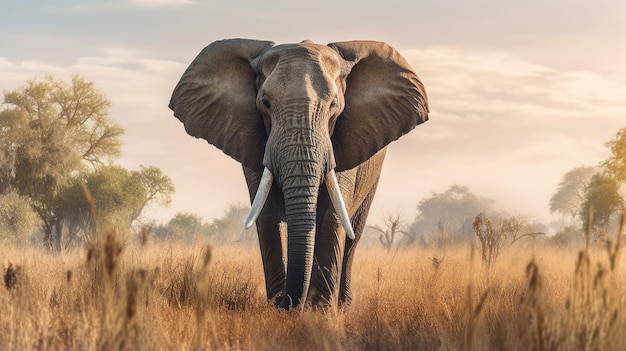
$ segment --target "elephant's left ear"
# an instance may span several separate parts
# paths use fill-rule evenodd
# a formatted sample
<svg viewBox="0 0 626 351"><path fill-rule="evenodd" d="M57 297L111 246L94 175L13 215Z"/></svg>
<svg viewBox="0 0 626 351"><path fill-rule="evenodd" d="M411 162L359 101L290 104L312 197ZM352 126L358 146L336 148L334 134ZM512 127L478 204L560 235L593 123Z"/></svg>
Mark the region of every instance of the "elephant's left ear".
<svg viewBox="0 0 626 351"><path fill-rule="evenodd" d="M336 169L340 171L353 168L368 159L391 142L412 130L415 126L428 120L428 104L426 92L422 83L405 59L392 47L382 42L364 41L335 42L328 45L340 53L345 60L354 65L346 80L345 107L338 119L331 139L333 144L336 162Z"/></svg>

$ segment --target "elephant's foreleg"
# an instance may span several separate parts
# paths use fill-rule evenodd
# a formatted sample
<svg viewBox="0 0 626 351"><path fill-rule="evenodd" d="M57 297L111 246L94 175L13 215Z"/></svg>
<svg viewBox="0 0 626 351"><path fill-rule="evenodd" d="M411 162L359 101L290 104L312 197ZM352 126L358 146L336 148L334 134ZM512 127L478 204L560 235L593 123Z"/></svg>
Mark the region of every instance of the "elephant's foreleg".
<svg viewBox="0 0 626 351"><path fill-rule="evenodd" d="M365 198L352 218L352 224L355 234L356 240L346 240L345 245L340 284L338 299L339 305L348 304L352 301L351 278L351 270L356 246L361 237L365 227L367 217L376 191L376 186L374 186Z"/></svg>
<svg viewBox="0 0 626 351"><path fill-rule="evenodd" d="M326 189L320 191L318 207L317 229L315 243L316 241L310 289L309 290L309 301L314 305L327 305L337 301L341 267L345 237L343 226L335 214L329 199Z"/></svg>
<svg viewBox="0 0 626 351"><path fill-rule="evenodd" d="M275 302L280 302L285 282L285 264L283 258L283 250L281 241L280 224L285 221L284 206L282 198L282 193L277 185L273 185L265 205L256 222L260 251L262 259L265 279L266 291L268 299ZM251 200L255 195L262 175L244 167L244 173L249 188Z"/></svg>
<svg viewBox="0 0 626 351"><path fill-rule="evenodd" d="M282 298L282 293L285 283L285 265L283 259L283 251L281 243L281 236L279 226L279 218L272 216L263 216L262 212L257 221L257 227L260 249L264 270L266 290L268 299L275 302L279 302Z"/></svg>

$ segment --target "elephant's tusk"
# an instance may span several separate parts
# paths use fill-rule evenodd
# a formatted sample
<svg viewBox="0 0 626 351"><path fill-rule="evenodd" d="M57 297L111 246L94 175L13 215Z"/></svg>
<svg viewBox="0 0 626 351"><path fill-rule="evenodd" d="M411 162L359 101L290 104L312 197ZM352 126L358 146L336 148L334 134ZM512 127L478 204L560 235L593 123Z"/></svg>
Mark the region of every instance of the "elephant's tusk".
<svg viewBox="0 0 626 351"><path fill-rule="evenodd" d="M244 224L246 229L250 228L254 223L257 219L265 203L270 192L273 180L273 176L267 167L265 168L262 175L257 192L253 201L250 212Z"/></svg>
<svg viewBox="0 0 626 351"><path fill-rule="evenodd" d="M340 189L334 170L331 170L326 176L325 182L326 184L331 201L342 223L347 235L350 239L355 240L355 235L351 223Z"/></svg>

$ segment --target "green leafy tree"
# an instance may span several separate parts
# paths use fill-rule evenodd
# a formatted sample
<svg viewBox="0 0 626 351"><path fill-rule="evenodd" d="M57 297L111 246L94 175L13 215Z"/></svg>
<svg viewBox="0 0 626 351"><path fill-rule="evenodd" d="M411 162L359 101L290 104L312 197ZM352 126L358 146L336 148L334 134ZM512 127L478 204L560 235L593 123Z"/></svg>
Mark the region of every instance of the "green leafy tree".
<svg viewBox="0 0 626 351"><path fill-rule="evenodd" d="M69 238L74 238L77 231L86 234L92 232L93 224L97 223L102 227L108 227L114 225L121 227L127 227L139 214L147 192L142 185L140 179L124 168L117 166L105 166L76 178L61 196L60 205L57 211L58 216L70 227ZM96 218L91 218L91 210L82 185L86 186L93 200Z"/></svg>
<svg viewBox="0 0 626 351"><path fill-rule="evenodd" d="M550 200L550 213L558 213L565 217L572 219L577 217L581 218L583 203L585 199L585 191L593 175L597 173L597 168L588 166L580 166L573 169L564 174L556 192L552 196Z"/></svg>
<svg viewBox="0 0 626 351"><path fill-rule="evenodd" d="M132 222L138 218L145 207L150 204L167 205L171 202L171 195L175 190L170 178L164 175L158 168L141 166L140 171L130 171L118 166L102 166L75 179L62 195L57 212L58 216L63 220L67 234L66 242L71 242L77 236L90 234L93 224L97 223L102 227L112 226L129 229ZM95 209L96 218L91 218L91 210L83 189L84 184L87 188L92 198Z"/></svg>
<svg viewBox="0 0 626 351"><path fill-rule="evenodd" d="M171 203L171 196L175 191L175 187L171 179L163 173L159 168L152 166L148 166L140 165L140 170L132 173L137 176L146 191L146 194L142 208L149 204L154 203L158 205L168 207Z"/></svg>
<svg viewBox="0 0 626 351"><path fill-rule="evenodd" d="M215 219L208 223L204 222L199 215L191 213L178 213L164 226L162 225L153 227L152 230L156 237L164 239L183 240L189 242L199 238L209 238L214 241L219 242L230 242L234 241L248 243L255 242L256 238L253 234L246 238L241 234L254 233L254 231L244 231L243 224L250 210L249 206L238 204L233 204L228 207L223 216Z"/></svg>
<svg viewBox="0 0 626 351"><path fill-rule="evenodd" d="M214 240L222 242L232 240L233 238L242 239L241 235L244 229L243 224L250 210L250 207L242 204L231 204L225 212L224 216L213 220L209 225L209 234Z"/></svg>
<svg viewBox="0 0 626 351"><path fill-rule="evenodd" d="M601 164L615 180L622 183L626 182L626 128L621 128L618 132L615 138L604 145L611 149L611 156Z"/></svg>
<svg viewBox="0 0 626 351"><path fill-rule="evenodd" d="M623 210L624 206L624 202L619 194L619 186L616 180L612 176L601 174L596 174L591 179L586 191L582 209L583 229L588 227L589 223L595 231L605 231L610 222L612 215L618 211ZM589 216L592 211L592 217Z"/></svg>
<svg viewBox="0 0 626 351"><path fill-rule="evenodd" d="M584 245L584 235L580 227L571 225L570 226L566 226L561 230L549 238L548 242L552 245L568 249L579 248Z"/></svg>
<svg viewBox="0 0 626 351"><path fill-rule="evenodd" d="M96 89L93 83L76 76L68 82L47 75L44 79L28 81L25 86L4 94L3 108L0 112L0 194L5 194L13 188L20 195L27 198L43 224L45 246L60 248L59 227L59 217L55 211L58 207L58 196L70 182L72 178L88 168L103 164L119 155L123 130L108 117L109 100Z"/></svg>
<svg viewBox="0 0 626 351"><path fill-rule="evenodd" d="M0 196L0 241L6 241L14 243L19 243L35 232L40 225L38 216L32 209L27 199L22 197L14 191L8 193Z"/></svg>
<svg viewBox="0 0 626 351"><path fill-rule="evenodd" d="M168 239L181 240L188 242L190 242L199 237L209 237L209 227L199 215L186 212L179 212L170 220L166 226L166 235Z"/></svg>

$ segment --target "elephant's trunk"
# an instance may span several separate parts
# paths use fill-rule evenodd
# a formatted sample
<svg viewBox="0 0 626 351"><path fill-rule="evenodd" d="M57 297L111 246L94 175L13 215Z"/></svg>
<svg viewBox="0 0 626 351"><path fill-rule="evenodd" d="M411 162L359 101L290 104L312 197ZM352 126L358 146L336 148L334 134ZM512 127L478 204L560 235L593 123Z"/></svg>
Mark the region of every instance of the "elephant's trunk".
<svg viewBox="0 0 626 351"><path fill-rule="evenodd" d="M295 177L288 179L282 187L285 194L285 206L288 232L287 243L287 267L285 287L281 307L287 308L294 307L305 301L310 282L313 261L316 225L316 207L320 175L306 179L306 183L316 179L314 183L307 184L303 182L304 178Z"/></svg>
<svg viewBox="0 0 626 351"><path fill-rule="evenodd" d="M324 157L320 157L318 148L308 143L304 143L284 147L279 153L279 166L277 178L283 190L288 233L287 238L287 264L286 279L283 297L280 306L289 309L297 306L305 301L310 282L313 262L316 225L316 211L319 188L328 165ZM316 140L313 145L319 144Z"/></svg>

